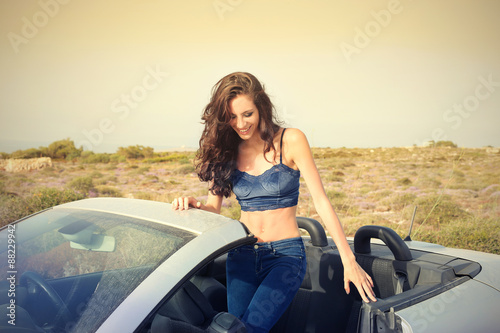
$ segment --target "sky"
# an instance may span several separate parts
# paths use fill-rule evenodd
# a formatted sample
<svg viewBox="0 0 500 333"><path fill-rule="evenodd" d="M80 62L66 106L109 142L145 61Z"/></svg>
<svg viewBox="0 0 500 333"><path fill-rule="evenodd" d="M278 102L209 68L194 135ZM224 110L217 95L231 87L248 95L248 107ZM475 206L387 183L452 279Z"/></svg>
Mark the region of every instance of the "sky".
<svg viewBox="0 0 500 333"><path fill-rule="evenodd" d="M49 145L53 141L69 138L79 147L96 152L114 152L119 148L137 144L152 147L157 151L181 147L196 148L202 129L201 114L210 97L211 88L223 76L236 71L250 72L262 81L275 106L278 116L286 126L302 129L313 147L395 147L421 145L428 141L452 141L462 147L500 146L500 0L359 0L195 0L187 1L147 0L1 0L0 8L0 153Z"/></svg>

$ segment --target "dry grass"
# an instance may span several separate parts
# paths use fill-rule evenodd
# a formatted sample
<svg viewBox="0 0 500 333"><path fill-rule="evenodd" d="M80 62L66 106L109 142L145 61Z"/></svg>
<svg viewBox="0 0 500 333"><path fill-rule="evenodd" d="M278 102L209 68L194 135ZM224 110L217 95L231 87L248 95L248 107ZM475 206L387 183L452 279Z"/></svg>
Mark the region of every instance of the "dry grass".
<svg viewBox="0 0 500 333"><path fill-rule="evenodd" d="M344 149L314 148L313 152L326 192L343 224L347 235L352 236L361 225L374 224L389 226L403 236L407 234L414 208L418 206L412 238L416 240L432 241L447 246L473 249L500 254L500 153L490 153L485 149L439 148ZM0 170L0 194L19 197L31 196L33 191L41 186L61 189L71 189L88 197L97 196L119 196L168 202L179 196L192 195L203 201L207 193L207 185L199 181L192 164L193 154L180 154L174 158L116 163L82 164L56 161L53 167L37 171L12 174ZM298 211L299 215L321 220L317 214L306 185L302 179ZM240 213L237 201L232 197L224 201L222 214L237 219Z"/></svg>

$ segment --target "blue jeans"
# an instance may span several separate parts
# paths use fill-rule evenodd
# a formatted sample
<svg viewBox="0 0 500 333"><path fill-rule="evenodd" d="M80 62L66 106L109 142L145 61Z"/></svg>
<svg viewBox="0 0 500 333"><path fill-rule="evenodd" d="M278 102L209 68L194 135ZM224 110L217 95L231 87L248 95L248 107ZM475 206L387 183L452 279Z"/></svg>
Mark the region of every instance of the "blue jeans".
<svg viewBox="0 0 500 333"><path fill-rule="evenodd" d="M245 324L249 333L268 332L274 325L285 311L293 299L301 284L306 271L306 259L304 246L301 237L270 242L242 246L229 252L227 262L227 277L228 311L242 320Z"/></svg>

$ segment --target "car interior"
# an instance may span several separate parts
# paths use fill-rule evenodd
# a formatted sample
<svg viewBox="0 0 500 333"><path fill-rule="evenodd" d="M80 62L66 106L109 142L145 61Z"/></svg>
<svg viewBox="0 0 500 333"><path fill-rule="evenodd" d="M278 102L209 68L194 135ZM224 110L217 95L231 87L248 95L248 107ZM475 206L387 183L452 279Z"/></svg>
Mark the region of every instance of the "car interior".
<svg viewBox="0 0 500 333"><path fill-rule="evenodd" d="M47 333L72 332L94 332L133 290L159 265L180 247L195 237L192 233L168 226L127 217L100 212L58 209L38 214L16 226L15 245L15 265L8 267L7 252L0 252L0 257L5 258L0 265L0 314L7 319L0 321L0 332L43 332Z"/></svg>
<svg viewBox="0 0 500 333"><path fill-rule="evenodd" d="M358 230L351 245L359 263L374 280L374 288L378 301L374 303L364 303L353 285L350 294L345 294L343 278L343 268L339 253L331 239L327 238L324 230L320 223L313 219L299 217L298 224L308 235L303 237L308 262L306 275L298 292L289 307L274 327L271 333L338 332L403 332L401 318L396 315L398 311L450 289L474 277L482 269L478 263L454 257L429 252L410 250L405 241L390 228L371 225L365 226ZM120 289L119 284L125 277L134 276L140 280L152 267L139 267L131 269L92 273L78 276L45 280L36 272L26 272L21 276L16 291L16 301L19 306L16 312L17 332L79 332L79 327L99 327L100 323L94 322L97 315L91 311L127 295L129 291ZM195 332L242 333L247 331L243 323L237 318L227 312L225 263L227 255L223 254L209 259L176 287L156 308L135 331L141 333L180 333ZM0 302L3 316L9 315L5 297L9 288L9 281L0 281ZM14 332L10 326L0 327L0 331ZM48 322L43 322L47 318L53 318ZM73 298L70 294L79 295Z"/></svg>
<svg viewBox="0 0 500 333"><path fill-rule="evenodd" d="M323 227L315 220L308 218L298 218L299 226L310 234L304 238L308 263L307 273L297 294L287 310L271 331L273 333L334 332L403 332L402 323L396 312L420 301L425 300L468 280L478 274L481 268L478 263L448 256L419 251L410 250L405 242L390 228L371 225L360 228L356 234L352 245L358 262L374 279L374 288L378 301L373 303L364 303L353 285L349 295L344 291L343 268L339 254L331 240L326 237ZM243 324L235 317L227 313L225 281L225 254L210 262L185 282L173 296L166 300L144 325L141 332L157 333L162 332L246 332Z"/></svg>

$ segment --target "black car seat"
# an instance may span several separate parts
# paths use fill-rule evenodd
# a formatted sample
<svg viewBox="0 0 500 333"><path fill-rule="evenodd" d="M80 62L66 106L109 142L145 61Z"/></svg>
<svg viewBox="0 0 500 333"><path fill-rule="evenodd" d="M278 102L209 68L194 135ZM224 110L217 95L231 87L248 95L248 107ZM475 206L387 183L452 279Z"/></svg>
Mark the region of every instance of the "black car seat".
<svg viewBox="0 0 500 333"><path fill-rule="evenodd" d="M407 245L396 232L389 228L381 226L367 225L358 229L354 238L354 250L357 261L362 268L373 278L374 286L373 290L378 298L384 299L401 293L411 288L416 282L416 278L419 270L418 266L410 265L412 259L412 255ZM377 245L370 245L370 238L381 239L385 246L378 245L383 249L389 248L392 256L388 257L386 256L380 257L372 252L372 247L377 249Z"/></svg>
<svg viewBox="0 0 500 333"><path fill-rule="evenodd" d="M270 332L275 333L296 333L313 332L318 333L345 332L355 297L356 291L352 291L348 296L344 290L343 273L343 265L336 249L328 243L323 227L313 219L301 217L297 219L300 228L307 230L311 237L310 241L306 241L307 272L300 288L290 306Z"/></svg>
<svg viewBox="0 0 500 333"><path fill-rule="evenodd" d="M196 275L191 280L196 287L201 291L212 307L215 311L220 312L227 312L227 291L225 286L220 282L214 278L206 276Z"/></svg>
<svg viewBox="0 0 500 333"><path fill-rule="evenodd" d="M158 311L153 320L151 327L151 333L195 333L208 332L245 333L246 331L243 323L231 314L224 312L219 312L213 309L209 302L203 294L191 281L187 281Z"/></svg>

